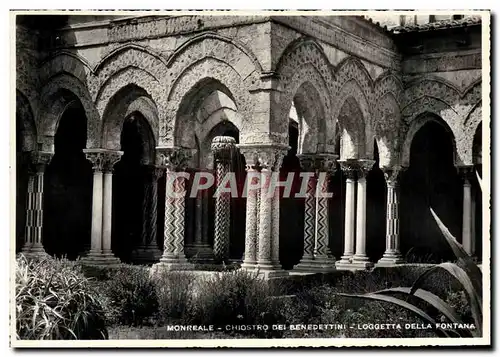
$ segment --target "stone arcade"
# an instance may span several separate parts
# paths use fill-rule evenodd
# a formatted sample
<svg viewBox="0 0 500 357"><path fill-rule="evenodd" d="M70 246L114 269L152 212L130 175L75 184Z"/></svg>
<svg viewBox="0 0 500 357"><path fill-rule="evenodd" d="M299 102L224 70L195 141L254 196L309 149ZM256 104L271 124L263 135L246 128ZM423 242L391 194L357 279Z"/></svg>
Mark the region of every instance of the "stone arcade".
<svg viewBox="0 0 500 357"><path fill-rule="evenodd" d="M31 255L50 254L102 265L120 262L153 264L174 270L194 269L196 263L240 262L243 269L257 270L267 278L284 276L292 272L326 272L338 269L367 269L375 265L390 266L407 262L439 262L452 256L428 210L432 207L468 252L481 260L481 195L475 175L481 173L481 20L472 16L374 16L206 16L177 14L173 16L18 16L16 31L16 143L17 161L16 251ZM235 172L239 189L249 174L260 174L266 185L274 172L284 181L289 173L310 172L307 192L332 191L332 198L319 197L293 198L301 185L293 178L292 197L284 197L282 188L269 198L254 190L246 197L215 196L213 187L194 197L171 197L164 191L170 177L177 172L199 173L209 170L215 172L218 183L227 172ZM193 185L192 178L174 180L175 193L184 193Z"/></svg>

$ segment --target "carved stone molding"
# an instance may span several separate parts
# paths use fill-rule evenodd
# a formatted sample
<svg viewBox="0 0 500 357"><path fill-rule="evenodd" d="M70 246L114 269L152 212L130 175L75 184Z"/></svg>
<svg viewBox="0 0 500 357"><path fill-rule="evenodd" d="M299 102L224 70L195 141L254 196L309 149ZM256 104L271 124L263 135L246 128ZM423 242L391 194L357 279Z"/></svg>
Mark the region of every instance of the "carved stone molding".
<svg viewBox="0 0 500 357"><path fill-rule="evenodd" d="M215 136L211 144L211 149L214 154L215 160L219 162L229 163L237 150L236 145L236 141L233 137L227 136Z"/></svg>
<svg viewBox="0 0 500 357"><path fill-rule="evenodd" d="M248 165L252 165L261 169L273 171L279 171L282 163L283 159L290 147L286 145L278 144L239 144L237 146L242 154L244 155Z"/></svg>
<svg viewBox="0 0 500 357"><path fill-rule="evenodd" d="M91 162L93 171L110 173L112 171L114 166L121 158L123 151L118 151L102 149L84 149L83 151L85 154L87 160Z"/></svg>
<svg viewBox="0 0 500 357"><path fill-rule="evenodd" d="M407 168L399 166L395 166L393 167L383 167L382 169L388 187L395 187L399 185L399 182L400 174Z"/></svg>
<svg viewBox="0 0 500 357"><path fill-rule="evenodd" d="M156 147L156 164L161 167L163 167L170 171L182 171L186 169L193 154L193 150L177 147Z"/></svg>
<svg viewBox="0 0 500 357"><path fill-rule="evenodd" d="M474 166L472 165L466 165L462 166L457 166L457 169L459 174L462 179L464 184L469 184L472 179L474 178L475 174Z"/></svg>
<svg viewBox="0 0 500 357"><path fill-rule="evenodd" d="M365 177L372 168L375 162L374 160L360 159L350 159L338 161L340 165L342 170L348 179L360 179Z"/></svg>
<svg viewBox="0 0 500 357"><path fill-rule="evenodd" d="M28 170L33 173L44 172L46 167L51 161L54 154L50 152L32 151L27 153L28 156L27 159Z"/></svg>

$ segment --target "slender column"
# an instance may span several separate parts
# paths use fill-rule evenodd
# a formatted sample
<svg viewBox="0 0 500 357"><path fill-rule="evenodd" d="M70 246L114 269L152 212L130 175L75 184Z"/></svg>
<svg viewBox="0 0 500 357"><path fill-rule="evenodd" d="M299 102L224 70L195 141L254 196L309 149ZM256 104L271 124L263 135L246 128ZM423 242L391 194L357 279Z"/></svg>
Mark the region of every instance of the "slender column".
<svg viewBox="0 0 500 357"><path fill-rule="evenodd" d="M355 232L354 228L355 224L355 203L356 205L355 196L357 173L355 165L349 160L347 161L339 161L342 170L346 176L346 191L345 204L344 253L340 260L336 262L337 268L350 268L354 252L354 237Z"/></svg>
<svg viewBox="0 0 500 357"><path fill-rule="evenodd" d="M215 203L214 251L214 255L217 262L228 261L229 257L230 237L230 204L231 198L229 192L223 192L217 195ZM232 157L236 151L236 142L234 138L227 136L218 136L213 139L211 147L214 157L216 165L216 187L218 188L225 177L230 171L230 166Z"/></svg>
<svg viewBox="0 0 500 357"><path fill-rule="evenodd" d="M462 244L464 249L469 255L473 256L475 252L474 247L474 238L472 232L472 221L473 217L472 202L472 196L470 179L473 173L473 166L464 166L459 168L459 172L462 178L463 182L463 207L462 230Z"/></svg>
<svg viewBox="0 0 500 357"><path fill-rule="evenodd" d="M30 174L28 184L28 197L26 223L26 244L23 248L23 253L28 256L42 256L46 254L42 242L43 218L43 206L44 184L44 172L46 167L52 158L53 154L46 152L30 152Z"/></svg>
<svg viewBox="0 0 500 357"><path fill-rule="evenodd" d="M260 178L257 155L251 151L242 151L245 156L247 176L246 189L247 187L246 210L245 248L244 257L242 268L249 270L255 269L257 262L258 225L259 201L260 189L250 189L252 188L251 184L257 185Z"/></svg>
<svg viewBox="0 0 500 357"><path fill-rule="evenodd" d="M402 167L397 167L393 168L383 168L387 186L386 230L386 250L382 258L378 261L377 266L392 266L398 264L404 263L400 250L399 225L399 175L402 171Z"/></svg>
<svg viewBox="0 0 500 357"><path fill-rule="evenodd" d="M356 233L356 252L353 258L353 264L357 267L366 268L373 266L366 254L366 194L367 186L366 177L375 162L372 160L359 160L358 162L359 166L358 171L357 194Z"/></svg>
<svg viewBox="0 0 500 357"><path fill-rule="evenodd" d="M102 251L103 259L108 261L107 264L120 263L119 259L115 257L111 249L112 223L112 192L113 168L116 162L120 160L122 153L120 152L110 152L106 153L103 168L104 175L103 190L103 211L102 234Z"/></svg>
<svg viewBox="0 0 500 357"><path fill-rule="evenodd" d="M335 171L335 162L337 155L322 154L316 157L316 168L319 173L319 179L317 187L316 202L315 238L315 246L314 259L315 271L325 272L335 270L335 259L330 251L329 244L329 230L328 207L329 198L325 195L328 193L328 183L331 175L333 175Z"/></svg>
<svg viewBox="0 0 500 357"><path fill-rule="evenodd" d="M88 257L99 256L102 252L102 231L103 211L102 213L103 205L103 173L102 173L104 162L104 154L100 151L90 151L86 153L86 158L91 162L93 171L93 183L92 206L91 238L91 248L88 254Z"/></svg>
<svg viewBox="0 0 500 357"><path fill-rule="evenodd" d="M83 259L83 263L96 264L112 264L119 263L119 259L114 256L111 250L111 233L112 211L112 169L114 165L120 158L123 152L100 149L84 149L85 157L92 163L93 173L92 219L91 230L91 248L88 254ZM103 170L105 173L103 181Z"/></svg>
<svg viewBox="0 0 500 357"><path fill-rule="evenodd" d="M310 176L307 182L307 187L304 205L304 242L303 255L298 265L293 269L300 271L312 271L314 268L313 264L314 259L315 237L316 199L316 193L317 179L315 169L315 155L300 155L299 158L302 169L306 172L311 172L315 174L311 178Z"/></svg>
<svg viewBox="0 0 500 357"><path fill-rule="evenodd" d="M157 150L157 164L166 169L166 182L165 205L164 228L164 250L159 263L155 265L155 269L180 270L188 270L193 268L193 265L187 262L184 252L184 233L185 217L184 213L185 205L185 186L184 177L180 177L175 171L182 171L186 168L191 152L178 148L163 148L159 147Z"/></svg>

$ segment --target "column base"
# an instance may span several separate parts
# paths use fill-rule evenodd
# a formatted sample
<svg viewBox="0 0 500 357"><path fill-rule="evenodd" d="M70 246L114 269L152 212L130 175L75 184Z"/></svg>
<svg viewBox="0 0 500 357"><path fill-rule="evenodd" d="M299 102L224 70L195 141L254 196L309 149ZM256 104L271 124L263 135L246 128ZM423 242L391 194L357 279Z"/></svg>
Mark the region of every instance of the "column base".
<svg viewBox="0 0 500 357"><path fill-rule="evenodd" d="M142 246L132 252L132 259L137 262L146 264L149 263L153 263L157 262L161 259L162 255L162 252L155 246Z"/></svg>
<svg viewBox="0 0 500 357"><path fill-rule="evenodd" d="M180 258L162 257L159 263L154 264L151 271L156 272L160 270L173 271L185 271L194 270L194 264L188 262L186 258Z"/></svg>
<svg viewBox="0 0 500 357"><path fill-rule="evenodd" d="M401 264L404 264L405 262L401 255L397 254L384 254L384 256L374 265L377 267L390 267Z"/></svg>
<svg viewBox="0 0 500 357"><path fill-rule="evenodd" d="M115 266L121 264L121 262L119 258L115 256L112 252L102 252L90 251L87 255L81 258L81 262L86 265L96 265L111 266Z"/></svg>
<svg viewBox="0 0 500 357"><path fill-rule="evenodd" d="M36 244L32 244L34 245L25 246L22 248L21 253L27 258L46 258L51 256L44 250L44 249L42 245Z"/></svg>
<svg viewBox="0 0 500 357"><path fill-rule="evenodd" d="M261 277L266 280L267 280L284 277L288 276L289 274L287 271L283 270L280 264L279 263L269 262L264 262L260 261L262 262L257 262L256 266L256 270L258 273L259 277Z"/></svg>
<svg viewBox="0 0 500 357"><path fill-rule="evenodd" d="M212 249L210 245L205 243L206 244L200 243L202 244L193 244L195 245L189 247L190 253L190 259L197 262L212 262L214 259L214 255Z"/></svg>
<svg viewBox="0 0 500 357"><path fill-rule="evenodd" d="M353 258L351 265L351 269L360 270L369 269L373 267L375 263L370 262L367 256L356 256L356 254Z"/></svg>
<svg viewBox="0 0 500 357"><path fill-rule="evenodd" d="M310 256L306 256L308 257L303 257L300 261L295 267L294 265L293 271L302 272L310 272L314 269L315 265L314 257Z"/></svg>
<svg viewBox="0 0 500 357"><path fill-rule="evenodd" d="M343 255L340 260L335 262L336 269L343 270L347 270L352 269L352 265L353 255Z"/></svg>
<svg viewBox="0 0 500 357"><path fill-rule="evenodd" d="M241 263L241 268L248 271L255 271L257 268L257 262L255 261L244 260L242 264Z"/></svg>

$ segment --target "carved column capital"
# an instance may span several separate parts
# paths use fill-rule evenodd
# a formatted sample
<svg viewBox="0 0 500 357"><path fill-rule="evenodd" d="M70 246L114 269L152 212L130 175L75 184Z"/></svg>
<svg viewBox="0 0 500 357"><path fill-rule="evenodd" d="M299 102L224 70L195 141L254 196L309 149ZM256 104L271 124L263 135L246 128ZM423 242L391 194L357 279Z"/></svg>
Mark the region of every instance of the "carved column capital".
<svg viewBox="0 0 500 357"><path fill-rule="evenodd" d="M113 167L120 159L124 152L120 151L101 149L84 149L83 151L85 154L87 160L91 162L93 171L100 172L104 171L108 173L112 171Z"/></svg>
<svg viewBox="0 0 500 357"><path fill-rule="evenodd" d="M156 147L156 165L165 168L169 171L182 171L186 169L193 154L193 150L177 147Z"/></svg>
<svg viewBox="0 0 500 357"><path fill-rule="evenodd" d="M278 144L241 144L237 146L245 157L247 164L261 169L273 171L279 171L284 157L290 146Z"/></svg>
<svg viewBox="0 0 500 357"><path fill-rule="evenodd" d="M229 163L233 156L236 151L236 141L233 137L229 136L217 136L212 139L211 147L212 153L213 151L215 161L225 163Z"/></svg>
<svg viewBox="0 0 500 357"><path fill-rule="evenodd" d="M374 160L356 159L350 159L346 160L339 161L342 170L346 176L350 179L358 179L365 178L368 173L372 168L375 162Z"/></svg>
<svg viewBox="0 0 500 357"><path fill-rule="evenodd" d="M51 161L54 154L51 152L36 151L32 151L27 153L28 157L27 159L28 165L28 170L34 173L43 173L46 167Z"/></svg>
<svg viewBox="0 0 500 357"><path fill-rule="evenodd" d="M338 158L338 155L330 154L319 154L317 155L316 156L316 169L320 172L326 172L331 175L335 175L334 174L336 170L336 162Z"/></svg>
<svg viewBox="0 0 500 357"><path fill-rule="evenodd" d="M463 181L464 184L470 184L470 181L473 179L474 175L474 166L472 165L465 165L461 166L457 166L457 169L460 176Z"/></svg>
<svg viewBox="0 0 500 357"><path fill-rule="evenodd" d="M299 154L301 155L297 155L300 163L301 169L305 171L306 172L312 172L316 170L316 155L314 154Z"/></svg>
<svg viewBox="0 0 500 357"><path fill-rule="evenodd" d="M399 166L398 166L395 166L391 167L383 167L381 168L384 174L385 179L388 187L394 187L398 186L399 182L400 173L404 171L407 168Z"/></svg>

